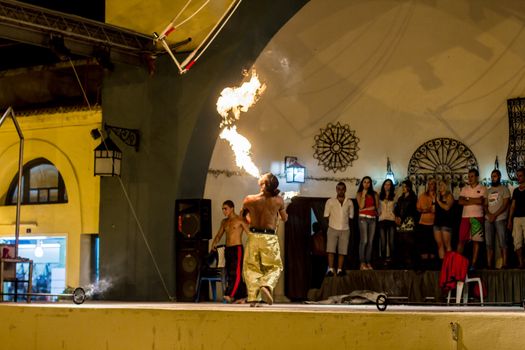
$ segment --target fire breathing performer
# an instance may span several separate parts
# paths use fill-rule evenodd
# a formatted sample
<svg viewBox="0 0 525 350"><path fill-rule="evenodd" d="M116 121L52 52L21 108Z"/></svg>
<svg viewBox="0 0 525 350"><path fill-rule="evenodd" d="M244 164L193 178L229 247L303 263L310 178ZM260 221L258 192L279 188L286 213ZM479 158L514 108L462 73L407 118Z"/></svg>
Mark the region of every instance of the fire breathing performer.
<svg viewBox="0 0 525 350"><path fill-rule="evenodd" d="M223 213L226 218L223 219L219 230L212 242L212 249L217 250L217 244L224 234L226 235L226 240L225 255L227 280L224 301L228 303L244 303L246 296L246 286L242 279L243 261L243 256L244 252L242 242L242 236L243 232L248 233L249 227L242 217L236 214L234 204L232 200L225 200L222 206Z"/></svg>
<svg viewBox="0 0 525 350"><path fill-rule="evenodd" d="M243 204L243 211L247 212L249 216L250 228L245 251L243 275L248 291L248 301L251 306L260 306L261 300L271 305L273 301L273 291L279 279L283 266L280 254L280 248L276 231L279 215L283 222L287 220L288 216L285 210L283 197L277 195L281 192L278 190L279 182L276 176L271 173L266 173L260 177L258 183L260 187L260 192L254 195L250 195L245 198Z"/></svg>

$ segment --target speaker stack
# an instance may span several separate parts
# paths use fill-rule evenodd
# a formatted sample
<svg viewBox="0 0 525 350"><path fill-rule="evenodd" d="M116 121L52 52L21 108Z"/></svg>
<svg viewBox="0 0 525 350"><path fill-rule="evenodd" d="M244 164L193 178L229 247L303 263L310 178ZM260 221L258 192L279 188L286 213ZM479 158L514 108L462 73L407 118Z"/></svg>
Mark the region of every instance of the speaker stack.
<svg viewBox="0 0 525 350"><path fill-rule="evenodd" d="M194 301L198 274L199 264L208 253L209 239L212 239L211 224L211 200L207 199L177 199L175 205L175 230L176 237L175 241L176 261L176 291L177 301Z"/></svg>

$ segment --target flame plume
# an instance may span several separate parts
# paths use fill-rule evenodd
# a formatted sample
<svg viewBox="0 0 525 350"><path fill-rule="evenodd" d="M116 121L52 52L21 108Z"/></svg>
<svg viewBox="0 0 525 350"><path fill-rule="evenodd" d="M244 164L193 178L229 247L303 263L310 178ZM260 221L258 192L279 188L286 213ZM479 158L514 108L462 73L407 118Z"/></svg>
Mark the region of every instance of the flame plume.
<svg viewBox="0 0 525 350"><path fill-rule="evenodd" d="M236 163L240 168L244 168L246 172L255 177L260 177L260 172L251 159L251 144L247 138L238 133L235 125L236 121L240 119L241 112L247 112L250 107L256 103L261 95L266 90L266 85L260 82L255 70L253 70L250 81L244 83L239 87L228 87L222 90L221 94L216 103L217 109L222 118L220 125L223 129L220 135L220 139L226 139L230 144L236 158Z"/></svg>
<svg viewBox="0 0 525 350"><path fill-rule="evenodd" d="M251 143L249 142L247 138L239 134L236 129L236 125L231 127L224 128L220 135L220 139L225 139L229 142L232 149L235 155L236 161L236 165L241 168L245 168L246 172L255 177L260 177L260 173L258 169L253 162L250 156Z"/></svg>

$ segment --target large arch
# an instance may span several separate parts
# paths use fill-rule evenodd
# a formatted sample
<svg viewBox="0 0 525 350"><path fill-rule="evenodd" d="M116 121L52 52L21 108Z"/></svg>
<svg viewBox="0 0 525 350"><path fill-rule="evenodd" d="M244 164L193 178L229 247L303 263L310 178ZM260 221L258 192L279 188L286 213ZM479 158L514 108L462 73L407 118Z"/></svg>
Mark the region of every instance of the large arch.
<svg viewBox="0 0 525 350"><path fill-rule="evenodd" d="M207 172L215 143L220 131L219 126L220 118L215 108L217 98L224 87L238 82L242 77L243 70L250 67L273 36L308 0L288 0L279 2L273 1L243 1L228 23L196 65L184 75L179 75L175 66L168 56L158 57L156 74L152 77L142 70L126 66L117 66L105 81L103 87L104 119L108 124L141 129L141 148L137 153L123 149L124 157L122 164L122 186L111 178L101 179L100 240L101 253L100 258L101 278L110 278L115 281L106 297L112 299L166 300L167 296L151 258L144 248L144 243L125 197L122 193L122 187L126 188L169 290L175 291L175 272L174 211L176 198L202 198L204 194Z"/></svg>
<svg viewBox="0 0 525 350"><path fill-rule="evenodd" d="M83 225L81 192L77 172L69 156L56 145L49 141L41 139L26 139L23 160L24 164L36 158L45 158L53 164L62 175L68 194L68 203L47 205L23 205L21 209L21 222L37 222L37 227L32 230L32 234L67 234L67 257L66 284L73 286L78 286L80 275L80 237ZM0 164L3 164L0 174L0 178L5 179L0 185L1 193L5 194L12 178L18 171L18 141L4 149L0 156ZM7 222L14 222L15 216L14 206L0 206L0 217ZM0 228L0 233L10 233L11 227L7 226Z"/></svg>

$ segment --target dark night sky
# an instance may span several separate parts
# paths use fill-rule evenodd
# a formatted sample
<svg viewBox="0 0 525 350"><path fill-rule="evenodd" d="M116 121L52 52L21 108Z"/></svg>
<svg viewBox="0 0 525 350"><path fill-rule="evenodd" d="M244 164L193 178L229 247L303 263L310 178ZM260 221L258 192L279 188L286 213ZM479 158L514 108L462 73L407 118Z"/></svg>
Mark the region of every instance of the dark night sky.
<svg viewBox="0 0 525 350"><path fill-rule="evenodd" d="M58 11L72 14L87 18L88 18L103 22L105 21L105 0L19 0L22 2Z"/></svg>

